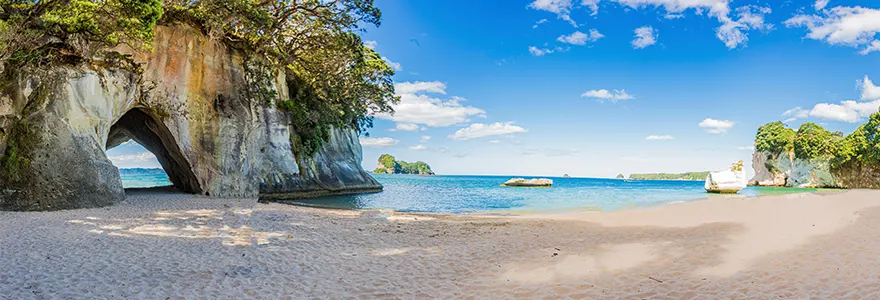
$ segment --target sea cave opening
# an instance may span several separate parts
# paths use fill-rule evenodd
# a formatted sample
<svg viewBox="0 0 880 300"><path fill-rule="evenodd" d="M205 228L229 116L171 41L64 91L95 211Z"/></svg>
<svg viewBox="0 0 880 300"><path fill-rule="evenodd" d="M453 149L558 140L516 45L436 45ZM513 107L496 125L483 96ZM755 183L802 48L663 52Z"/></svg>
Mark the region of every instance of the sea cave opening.
<svg viewBox="0 0 880 300"><path fill-rule="evenodd" d="M122 116L111 128L107 138L105 154L119 170L126 192L136 189L163 187L173 187L173 190L187 193L202 194L202 189L188 161L185 157L174 137L164 124L146 111L140 108L134 108Z"/></svg>

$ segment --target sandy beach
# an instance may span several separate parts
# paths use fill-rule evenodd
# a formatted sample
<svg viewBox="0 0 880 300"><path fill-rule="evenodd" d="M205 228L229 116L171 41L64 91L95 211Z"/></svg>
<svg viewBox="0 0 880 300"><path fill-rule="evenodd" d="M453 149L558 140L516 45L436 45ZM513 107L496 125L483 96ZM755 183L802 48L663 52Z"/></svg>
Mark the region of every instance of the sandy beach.
<svg viewBox="0 0 880 300"><path fill-rule="evenodd" d="M722 197L649 209L603 213L589 212L547 215L479 216L408 215L389 212L355 212L258 203L252 199L210 199L191 195L144 192L129 193L125 202L108 208L28 213L0 211L0 299L237 299L370 298L393 299L465 298L494 299L516 298L735 299L880 299L880 191L852 190L832 193L786 195L746 199Z"/></svg>

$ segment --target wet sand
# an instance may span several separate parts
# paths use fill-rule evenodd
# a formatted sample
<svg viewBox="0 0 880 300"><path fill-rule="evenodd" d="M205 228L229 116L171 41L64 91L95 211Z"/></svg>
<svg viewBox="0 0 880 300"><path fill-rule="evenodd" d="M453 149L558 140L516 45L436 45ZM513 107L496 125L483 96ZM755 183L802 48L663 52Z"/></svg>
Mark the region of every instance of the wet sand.
<svg viewBox="0 0 880 300"><path fill-rule="evenodd" d="M468 298L491 299L505 298L746 299L880 299L880 191L852 190L839 193L781 195L749 199L720 198L648 209L603 213L591 212L547 215L493 216L400 215L390 212L355 212L258 203L253 199L212 199L189 195L142 191L130 194L125 202L107 208L35 213L0 212L0 299L172 299L183 298L228 299L381 298L385 299Z"/></svg>

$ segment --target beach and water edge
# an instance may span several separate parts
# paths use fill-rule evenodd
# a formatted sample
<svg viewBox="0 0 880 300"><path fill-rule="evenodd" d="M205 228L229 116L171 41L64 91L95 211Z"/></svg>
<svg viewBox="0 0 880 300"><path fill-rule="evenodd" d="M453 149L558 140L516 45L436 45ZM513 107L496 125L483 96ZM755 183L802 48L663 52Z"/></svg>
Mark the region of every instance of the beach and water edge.
<svg viewBox="0 0 880 300"><path fill-rule="evenodd" d="M8 299L53 298L270 298L285 299L355 297L378 298L517 298L541 296L583 298L687 298L699 296L734 298L869 298L880 296L880 262L871 254L880 251L880 191L867 190L803 193L733 199L722 197L658 207L603 212L531 213L508 215L405 213L391 211L322 209L273 203L258 203L256 199L220 199L148 189L129 192L125 201L111 207L47 212L0 212L0 252L4 253L0 279L0 289Z"/></svg>

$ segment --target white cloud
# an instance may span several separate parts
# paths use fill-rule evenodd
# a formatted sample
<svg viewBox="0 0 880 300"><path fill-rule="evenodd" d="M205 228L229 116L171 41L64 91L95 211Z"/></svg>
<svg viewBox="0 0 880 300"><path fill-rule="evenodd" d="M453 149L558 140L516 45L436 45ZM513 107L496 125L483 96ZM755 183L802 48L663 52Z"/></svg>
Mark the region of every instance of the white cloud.
<svg viewBox="0 0 880 300"><path fill-rule="evenodd" d="M828 103L820 103L815 105L809 113L809 116L822 119L829 120L853 123L860 121L863 117L868 117L872 114L878 112L878 107L880 107L880 87L876 86L866 75L863 79L858 81L860 85L861 97L862 102L851 100L842 101L838 104Z"/></svg>
<svg viewBox="0 0 880 300"><path fill-rule="evenodd" d="M608 100L614 103L621 100L630 100L635 98L634 96L629 94L623 89L610 91L605 89L598 90L590 90L585 92L581 94L581 97L586 98L593 98L601 100Z"/></svg>
<svg viewBox="0 0 880 300"><path fill-rule="evenodd" d="M424 143L430 140L431 140L432 137L430 136L423 136L420 138L420 142Z"/></svg>
<svg viewBox="0 0 880 300"><path fill-rule="evenodd" d="M388 147L393 146L399 143L399 141L391 138L386 137L376 138L369 137L365 137L360 139L360 144L365 147Z"/></svg>
<svg viewBox="0 0 880 300"><path fill-rule="evenodd" d="M372 40L367 40L363 42L365 46L371 49L375 49L377 45L377 42Z"/></svg>
<svg viewBox="0 0 880 300"><path fill-rule="evenodd" d="M592 11L591 16L594 16L598 14L598 4L601 0L581 0L581 5L586 7L590 9Z"/></svg>
<svg viewBox="0 0 880 300"><path fill-rule="evenodd" d="M727 47L732 49L744 44L748 41L747 30L770 30L772 26L764 22L764 15L771 13L770 8L747 5L731 10L728 0L612 0L633 9L639 9L647 7L661 7L666 11L665 18L680 18L685 11L692 9L700 16L706 10L709 16L718 20L721 24L716 30L716 35Z"/></svg>
<svg viewBox="0 0 880 300"><path fill-rule="evenodd" d="M502 142L499 140L490 140L489 143L494 144L498 144Z"/></svg>
<svg viewBox="0 0 880 300"><path fill-rule="evenodd" d="M782 116L790 116L794 118L804 118L808 117L809 113L809 111L802 108L798 106L798 107L793 108L783 112Z"/></svg>
<svg viewBox="0 0 880 300"><path fill-rule="evenodd" d="M873 40L866 48L859 52L862 55L866 55L870 53L880 51L880 40Z"/></svg>
<svg viewBox="0 0 880 300"><path fill-rule="evenodd" d="M650 135L645 138L645 139L651 141L671 140L675 139L674 138L673 136L669 135Z"/></svg>
<svg viewBox="0 0 880 300"><path fill-rule="evenodd" d="M108 158L112 163L115 166L119 168L160 168L158 161L153 153L147 152L141 152L139 153L122 155L110 156Z"/></svg>
<svg viewBox="0 0 880 300"><path fill-rule="evenodd" d="M844 45L854 47L865 47L860 53L867 54L880 48L880 44L875 44L875 36L880 30L880 9L857 7L845 7L839 6L828 10L824 10L819 14L813 15L799 14L786 21L785 25L789 27L804 27L808 29L807 38L823 41L831 45Z"/></svg>
<svg viewBox="0 0 880 300"><path fill-rule="evenodd" d="M415 131L419 130L419 126L417 124L407 123L397 123L394 129L389 130L392 131Z"/></svg>
<svg viewBox="0 0 880 300"><path fill-rule="evenodd" d="M876 100L869 102L859 102L848 100L847 101L843 101L839 104L819 103L814 106L809 115L821 119L854 123L859 121L863 117L867 117L878 111L878 107L880 107L880 100Z"/></svg>
<svg viewBox="0 0 880 300"><path fill-rule="evenodd" d="M814 6L816 10L822 10L826 7L829 2L829 0L816 0Z"/></svg>
<svg viewBox="0 0 880 300"><path fill-rule="evenodd" d="M462 105L464 98L454 96L445 101L428 95L430 93L445 94L446 84L436 82L405 82L395 84L396 95L400 96L400 102L394 105L394 114L377 113L376 117L402 123L421 124L433 127L441 127L468 122L472 116L485 116L485 111L475 107Z"/></svg>
<svg viewBox="0 0 880 300"><path fill-rule="evenodd" d="M534 29L536 28L541 24L547 23L549 21L546 19L542 19L538 21L531 27Z"/></svg>
<svg viewBox="0 0 880 300"><path fill-rule="evenodd" d="M512 122L506 122L504 123L496 122L491 124L475 123L467 127L460 129L448 137L451 139L458 140L466 140L491 136L505 135L527 132L526 129L516 125Z"/></svg>
<svg viewBox="0 0 880 300"><path fill-rule="evenodd" d="M641 49L647 47L656 43L657 34L654 29L650 26L646 26L635 29L635 38L632 42L633 47L637 49Z"/></svg>
<svg viewBox="0 0 880 300"><path fill-rule="evenodd" d="M717 134L723 134L727 133L727 131L733 127L735 123L731 121L727 120L717 120L710 118L706 118L698 124L698 126L705 129L708 133Z"/></svg>
<svg viewBox="0 0 880 300"><path fill-rule="evenodd" d="M444 83L436 81L428 82L415 81L417 82L409 82L395 83L395 93L398 95L409 94L413 94L421 92L431 93L446 94L445 90L446 86Z"/></svg>
<svg viewBox="0 0 880 300"><path fill-rule="evenodd" d="M573 6L571 0L535 0L527 6L533 9L547 11L556 14L558 18L564 20L576 27L578 26L575 21L571 19L570 12Z"/></svg>
<svg viewBox="0 0 880 300"><path fill-rule="evenodd" d="M563 35L557 38L557 41L564 43L576 45L585 45L589 42L594 42L604 37L601 33L599 33L596 29L591 29L588 34L579 31L575 31L575 32L569 35Z"/></svg>
<svg viewBox="0 0 880 300"><path fill-rule="evenodd" d="M754 146L740 146L735 148L738 150L751 151L754 151Z"/></svg>
<svg viewBox="0 0 880 300"><path fill-rule="evenodd" d="M391 67L396 71L400 71L402 70L402 66L400 63L394 62L389 59L388 58L383 56L382 58L386 63L387 65Z"/></svg>
<svg viewBox="0 0 880 300"><path fill-rule="evenodd" d="M418 151L427 150L428 148L424 145L418 145L414 146L410 146L407 148L411 150Z"/></svg>
<svg viewBox="0 0 880 300"><path fill-rule="evenodd" d="M861 100L876 100L880 99L880 86L874 85L872 81L866 76L862 79L860 83L862 84L861 89L862 93L861 96Z"/></svg>
<svg viewBox="0 0 880 300"><path fill-rule="evenodd" d="M781 121L784 123L790 123L797 120L797 118L788 118L788 119Z"/></svg>
<svg viewBox="0 0 880 300"><path fill-rule="evenodd" d="M543 56L547 54L550 54L557 51L561 51L561 48L558 47L554 49L544 48L539 48L534 46L530 46L528 49L531 54L535 56Z"/></svg>

